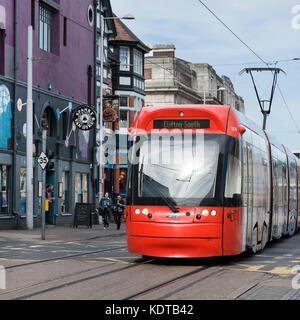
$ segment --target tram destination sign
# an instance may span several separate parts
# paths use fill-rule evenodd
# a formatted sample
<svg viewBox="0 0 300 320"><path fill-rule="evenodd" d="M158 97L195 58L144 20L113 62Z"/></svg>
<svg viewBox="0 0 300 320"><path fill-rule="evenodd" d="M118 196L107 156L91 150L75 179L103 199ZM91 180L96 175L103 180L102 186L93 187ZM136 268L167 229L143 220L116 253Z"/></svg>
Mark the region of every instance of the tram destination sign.
<svg viewBox="0 0 300 320"><path fill-rule="evenodd" d="M153 128L156 129L209 129L210 127L210 120L206 119L187 119L173 120L169 119L167 120L154 120L153 123Z"/></svg>

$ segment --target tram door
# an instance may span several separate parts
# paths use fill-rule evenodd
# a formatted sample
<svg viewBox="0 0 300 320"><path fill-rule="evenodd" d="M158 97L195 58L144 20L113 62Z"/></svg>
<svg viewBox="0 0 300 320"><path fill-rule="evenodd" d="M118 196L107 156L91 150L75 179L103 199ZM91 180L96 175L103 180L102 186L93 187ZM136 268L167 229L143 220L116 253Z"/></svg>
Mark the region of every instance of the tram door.
<svg viewBox="0 0 300 320"><path fill-rule="evenodd" d="M248 179L248 194L247 219L247 242L250 247L252 247L254 242L256 246L257 239L253 239L253 231L252 233L253 227L253 152L252 147L248 144L247 151L248 155L247 156Z"/></svg>
<svg viewBox="0 0 300 320"><path fill-rule="evenodd" d="M252 227L253 221L252 217L253 211L253 163L252 148L250 144L244 142L243 145L243 249L245 249L244 245L245 246L252 248Z"/></svg>

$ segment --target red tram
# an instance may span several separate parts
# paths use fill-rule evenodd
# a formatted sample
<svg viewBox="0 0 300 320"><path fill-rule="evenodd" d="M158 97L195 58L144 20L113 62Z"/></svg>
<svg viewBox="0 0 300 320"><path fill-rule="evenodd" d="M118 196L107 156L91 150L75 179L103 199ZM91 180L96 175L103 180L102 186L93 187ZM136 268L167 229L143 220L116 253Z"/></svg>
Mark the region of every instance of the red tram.
<svg viewBox="0 0 300 320"><path fill-rule="evenodd" d="M299 213L300 161L288 149L279 143L242 114L228 106L219 106L179 105L177 106L147 107L142 109L137 118L131 132L133 139L130 165L128 170L127 203L127 239L129 252L156 257L180 257L184 258L237 255L250 248L253 252L263 249L267 242L287 235L292 236L299 228Z"/></svg>

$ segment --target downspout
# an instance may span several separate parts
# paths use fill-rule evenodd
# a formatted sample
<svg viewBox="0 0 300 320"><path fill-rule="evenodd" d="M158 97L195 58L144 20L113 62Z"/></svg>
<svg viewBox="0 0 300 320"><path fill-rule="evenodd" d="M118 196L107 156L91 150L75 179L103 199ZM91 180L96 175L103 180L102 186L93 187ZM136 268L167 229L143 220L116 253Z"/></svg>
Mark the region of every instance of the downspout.
<svg viewBox="0 0 300 320"><path fill-rule="evenodd" d="M99 0L94 0L94 105L96 110L98 110L97 103L97 8L99 4ZM94 137L95 144L94 145L94 150L93 154L94 154L93 158L94 162L93 167L93 177L94 179L92 185L94 189L94 194L98 194L99 192L98 187L97 187L100 183L96 182L98 178L97 161L97 149L98 151L97 144L97 129L93 131L95 132ZM99 114L97 114L97 123L99 120ZM97 202L97 200L95 197L95 202ZM98 128L98 125L95 127Z"/></svg>
<svg viewBox="0 0 300 320"><path fill-rule="evenodd" d="M12 173L11 177L12 183L11 195L14 195L11 200L12 206L12 213L15 214L16 212L16 205L17 195L13 193L17 190L16 182L17 172L16 173L17 165L17 143L16 139L17 131L16 133L17 127L17 123L16 118L17 112L16 107L17 101L17 84L19 75L18 70L18 0L14 0L14 92L13 115L13 124L12 128L13 146L13 150Z"/></svg>

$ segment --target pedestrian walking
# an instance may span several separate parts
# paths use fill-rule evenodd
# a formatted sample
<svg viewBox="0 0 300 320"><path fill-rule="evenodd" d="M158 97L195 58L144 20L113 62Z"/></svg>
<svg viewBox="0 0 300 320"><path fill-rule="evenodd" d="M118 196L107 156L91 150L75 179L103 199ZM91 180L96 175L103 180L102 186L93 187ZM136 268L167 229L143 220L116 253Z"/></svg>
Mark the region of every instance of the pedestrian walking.
<svg viewBox="0 0 300 320"><path fill-rule="evenodd" d="M119 194L116 199L114 201L114 210L113 212L114 216L114 220L115 220L117 226L117 230L119 230L121 225L123 213L126 206L125 205L124 201Z"/></svg>
<svg viewBox="0 0 300 320"><path fill-rule="evenodd" d="M48 225L50 221L49 216L51 211L52 203L52 202L54 199L51 195L53 190L53 186L54 185L50 184L46 186L45 195L46 200L48 203L49 204L45 206L46 210L45 211L46 221L46 225Z"/></svg>
<svg viewBox="0 0 300 320"><path fill-rule="evenodd" d="M108 192L106 192L104 198L101 199L99 205L100 210L101 208L103 219L104 229L110 228L109 227L109 216L113 206L113 204Z"/></svg>

